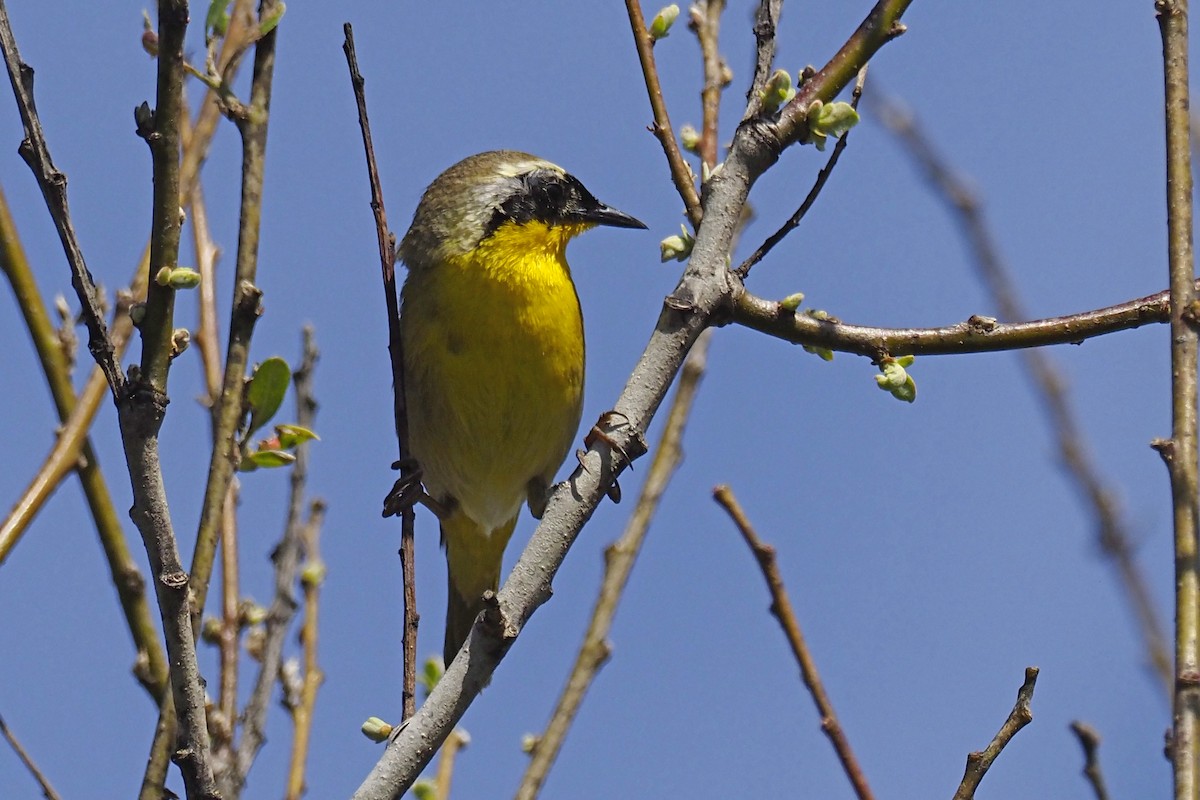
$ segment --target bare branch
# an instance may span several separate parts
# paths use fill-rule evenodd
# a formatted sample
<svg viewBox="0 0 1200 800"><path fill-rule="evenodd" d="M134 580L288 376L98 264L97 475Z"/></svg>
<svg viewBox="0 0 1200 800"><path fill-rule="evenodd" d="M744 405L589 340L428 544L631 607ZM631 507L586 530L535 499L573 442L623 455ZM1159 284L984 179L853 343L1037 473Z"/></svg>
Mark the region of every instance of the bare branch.
<svg viewBox="0 0 1200 800"><path fill-rule="evenodd" d="M699 225L703 213L692 173L680 151L663 96L653 52L654 43L647 29L639 0L625 0L634 40L653 114L653 123L649 129L659 141L667 159L672 180L684 203L687 215L694 228Z"/></svg>
<svg viewBox="0 0 1200 800"><path fill-rule="evenodd" d="M1155 4L1163 45L1165 103L1167 225L1170 284L1172 429L1170 442L1160 444L1159 451L1168 467L1172 499L1175 551L1176 628L1174 702L1170 754L1173 765L1175 798L1200 797L1200 653L1200 584L1197 572L1197 539L1200 526L1198 487L1197 355L1200 350L1196 325L1196 297L1194 273L1191 153L1189 143L1188 7L1186 1L1158 0Z"/></svg>
<svg viewBox="0 0 1200 800"><path fill-rule="evenodd" d="M394 420L400 459L396 464L402 468L401 482L414 478L404 467L408 446L408 429L404 390L403 351L395 275L395 237L389 228L373 146L365 97L365 81L358 67L351 24L345 23L343 51L347 59L365 151L371 196L371 205L375 218L389 333L389 350L393 382ZM404 617L402 647L404 656L402 690L402 714L405 721L415 713L416 641L419 619L416 605L415 584L414 509L407 503L401 510L401 544L399 554L402 568Z"/></svg>
<svg viewBox="0 0 1200 800"><path fill-rule="evenodd" d="M7 725L4 719L0 715L0 732L12 748L26 769L38 784L45 800L61 800L61 796L56 792L45 775L41 771L28 753Z"/></svg>
<svg viewBox="0 0 1200 800"><path fill-rule="evenodd" d="M1101 738L1096 730L1091 726L1080 721L1073 721L1069 727L1078 739L1084 752L1085 762L1083 773L1091 786L1097 800L1109 800L1108 794L1100 765L1098 752Z"/></svg>
<svg viewBox="0 0 1200 800"><path fill-rule="evenodd" d="M1033 717L1030 706L1039 670L1035 667L1027 667L1025 673L1025 680L1018 692L1016 703L1006 720L989 745L984 750L968 753L966 770L961 783L954 795L953 800L971 800L984 776L997 758L1018 731L1030 722Z"/></svg>
<svg viewBox="0 0 1200 800"><path fill-rule="evenodd" d="M813 658L805 640L777 565L774 548L762 542L737 501L730 487L723 485L714 488L713 497L730 516L757 560L772 598L771 611L781 626L800 668L803 680L811 695L821 719L821 729L831 741L841 765L859 800L873 800L873 795L860 765L841 726L831 701L826 692Z"/></svg>
<svg viewBox="0 0 1200 800"><path fill-rule="evenodd" d="M269 114L278 27L270 31L256 42L248 113L234 119L242 139L242 175L238 241L231 315L221 396L223 400L214 411L213 446L190 575L194 618L198 620L204 609L227 491L239 458L236 433L243 414L242 389L248 365L250 344L255 324L261 313L261 291L255 284L256 279ZM260 5L260 16L271 16L279 0L265 0Z"/></svg>
<svg viewBox="0 0 1200 800"><path fill-rule="evenodd" d="M753 266L759 262L787 235L796 228L814 204L847 145L849 132L845 132L837 141L825 167L819 172L814 184L800 206L786 222L760 245L753 254L734 270L735 274L744 280ZM860 100L867 73L867 64L859 72L852 95L851 105L856 109Z"/></svg>
<svg viewBox="0 0 1200 800"><path fill-rule="evenodd" d="M82 315L89 332L89 350L105 375L115 401L124 391L125 377L116 358L116 349L109 335L96 286L86 265L70 215L66 192L67 178L53 163L36 110L33 94L34 69L21 61L4 2L0 0L0 46L14 92L26 137L17 149L34 174L60 237L71 272L73 286L80 300Z"/></svg>
<svg viewBox="0 0 1200 800"><path fill-rule="evenodd" d="M760 0L755 16L754 31L756 42L756 63L751 85L747 92L747 104L743 121L748 120L760 113L762 105L762 94L770 77L774 62L776 46L776 33L782 6L782 0Z"/></svg>

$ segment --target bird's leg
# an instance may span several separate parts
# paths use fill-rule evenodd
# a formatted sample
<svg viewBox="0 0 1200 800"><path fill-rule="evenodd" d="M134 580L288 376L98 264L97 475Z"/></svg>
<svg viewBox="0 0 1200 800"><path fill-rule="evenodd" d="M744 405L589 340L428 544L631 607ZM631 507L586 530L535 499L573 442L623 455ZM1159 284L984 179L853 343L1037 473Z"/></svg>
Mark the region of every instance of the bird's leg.
<svg viewBox="0 0 1200 800"><path fill-rule="evenodd" d="M585 437L584 442L585 446L590 448L598 441L603 441L613 450L617 451L628 466L632 467L632 460L623 448L609 435L608 431L629 424L628 417L620 412L611 410L601 414L597 422ZM606 495L613 503L619 503L621 499L621 490L618 482L615 478L606 490ZM582 451L576 455L583 466Z"/></svg>
<svg viewBox="0 0 1200 800"><path fill-rule="evenodd" d="M440 519L444 519L449 513L450 509L427 493L421 483L422 471L415 459L405 458L392 463L392 469L401 471L401 475L396 481L383 502L383 517L397 516L403 511L420 503L430 510Z"/></svg>

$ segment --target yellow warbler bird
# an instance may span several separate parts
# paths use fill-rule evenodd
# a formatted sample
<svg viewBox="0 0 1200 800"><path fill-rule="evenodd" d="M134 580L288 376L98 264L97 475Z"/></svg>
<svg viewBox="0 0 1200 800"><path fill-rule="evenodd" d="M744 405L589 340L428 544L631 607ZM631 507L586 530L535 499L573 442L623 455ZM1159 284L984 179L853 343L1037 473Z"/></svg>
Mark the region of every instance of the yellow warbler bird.
<svg viewBox="0 0 1200 800"><path fill-rule="evenodd" d="M540 518L553 477L569 450L580 422L584 376L584 333L579 303L565 256L566 245L575 236L597 225L645 229L639 220L601 203L574 177L552 163L519 151L493 151L471 156L444 171L426 190L397 252L409 270L402 292L401 330L404 344L404 378L409 430L409 454L419 465L426 492L447 511L440 524L448 564L449 590L444 656L447 664L456 656L482 606L482 594L498 588L502 557L523 501Z"/></svg>

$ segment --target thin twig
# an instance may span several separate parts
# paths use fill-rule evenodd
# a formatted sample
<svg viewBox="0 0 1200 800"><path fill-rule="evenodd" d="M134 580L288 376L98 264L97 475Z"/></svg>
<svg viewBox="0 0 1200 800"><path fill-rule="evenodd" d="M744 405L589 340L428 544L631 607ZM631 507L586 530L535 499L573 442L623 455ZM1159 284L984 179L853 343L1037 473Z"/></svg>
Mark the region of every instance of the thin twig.
<svg viewBox="0 0 1200 800"><path fill-rule="evenodd" d="M853 325L834 319L818 319L803 313L788 311L777 302L764 300L745 291L737 297L732 316L734 322L792 343L863 355L877 360L888 356L915 355L949 355L1012 350L1058 344L1078 344L1087 339L1148 324L1166 324L1170 315L1168 293L1163 292L1108 307L1065 316L1025 322L1003 323L989 317L973 316L964 322L938 328L887 328Z"/></svg>
<svg viewBox="0 0 1200 800"><path fill-rule="evenodd" d="M67 178L53 163L36 110L33 94L34 71L30 66L21 61L4 2L0 0L0 45L16 99L25 134L18 151L33 172L60 237L71 272L73 285L80 300L82 317L89 332L89 350L104 373L115 400L120 397L124 389L125 377L116 356L116 349L110 338L95 284L85 262L70 216L66 192Z"/></svg>
<svg viewBox="0 0 1200 800"><path fill-rule="evenodd" d="M753 553L763 574L772 598L771 611L783 630L799 666L803 680L813 699L820 717L822 730L833 745L839 761L859 800L871 800L873 796L861 767L841 726L831 701L825 690L814 660L805 640L776 562L775 549L761 540L738 503L730 487L722 485L713 489L713 497L729 515Z"/></svg>
<svg viewBox="0 0 1200 800"><path fill-rule="evenodd" d="M538 739L515 797L519 800L532 800L538 796L586 694L610 652L608 636L626 585L660 501L682 458L681 442L694 398L705 369L710 330L697 341L682 369L678 386L636 506L621 537L605 550L605 573L584 638L566 683L544 732Z"/></svg>
<svg viewBox="0 0 1200 800"><path fill-rule="evenodd" d="M869 60L872 55L885 44L903 33L906 29L900 19L913 0L879 0L854 33L825 66L802 84L793 99L781 110L779 120L770 126L774 135L782 142L789 143L800 140L807 132L807 112L813 101L831 102Z"/></svg>
<svg viewBox="0 0 1200 800"><path fill-rule="evenodd" d="M274 566L274 594L264 622L265 631L259 667L250 696L242 712L242 734L238 746L236 766L229 779L230 795L237 796L265 739L265 726L271 693L279 673L285 639L298 606L295 589L304 547L306 494L309 454L309 442L297 446L296 460L291 467L287 518L282 536L271 555ZM303 332L303 353L300 366L293 375L296 392L296 424L312 431L317 407L313 388L313 375L319 356L313 329L307 325Z"/></svg>
<svg viewBox="0 0 1200 800"><path fill-rule="evenodd" d="M56 792L45 775L41 771L28 753L7 725L4 718L0 715L0 732L8 742L24 766L38 784L45 800L61 800L61 796Z"/></svg>
<svg viewBox="0 0 1200 800"><path fill-rule="evenodd" d="M1099 749L1101 738L1096 730L1091 726L1080 721L1073 721L1069 727L1076 736L1084 752L1085 762L1083 773L1093 790L1096 800L1109 800L1108 794L1099 761Z"/></svg>
<svg viewBox="0 0 1200 800"><path fill-rule="evenodd" d="M659 141L667 159L672 180L684 203L687 216L694 227L698 226L703 215L699 196L694 181L694 177L679 149L663 96L653 52L654 43L647 29L640 3L636 0L626 0L627 11L653 115L653 123L649 129Z"/></svg>
<svg viewBox="0 0 1200 800"><path fill-rule="evenodd" d="M468 745L470 740L468 735L460 729L454 729L441 747L435 779L436 791L436 800L449 800L452 778L458 753Z"/></svg>
<svg viewBox="0 0 1200 800"><path fill-rule="evenodd" d="M993 739L985 749L968 754L966 768L963 778L952 800L972 800L981 781L996 759L1015 735L1020 730L1032 720L1031 702L1039 670L1035 667L1026 667L1024 683L1018 691L1017 700L1010 714Z"/></svg>
<svg viewBox="0 0 1200 800"><path fill-rule="evenodd" d="M759 246L753 254L734 270L738 277L744 280L753 266L759 262L785 237L796 228L814 204L848 143L849 131L838 139L826 164L819 172L817 177L807 196L791 217ZM868 65L864 65L858 74L852 95L851 106L857 109L867 74Z"/></svg>
<svg viewBox="0 0 1200 800"><path fill-rule="evenodd" d="M1186 0L1158 0L1155 4L1162 39L1165 95L1167 240L1171 294L1170 323L1172 423L1171 440L1157 444L1168 469L1173 507L1176 623L1173 725L1169 750L1174 770L1175 798L1200 798L1200 657L1200 587L1197 572L1197 538L1200 527L1200 511L1198 507L1197 378L1198 338L1194 278L1192 183L1189 137L1188 9Z"/></svg>
<svg viewBox="0 0 1200 800"><path fill-rule="evenodd" d="M286 800L299 800L304 793L306 764L312 730L317 692L324 679L324 675L317 661L319 605L320 587L324 577L325 568L320 556L319 537L324 518L325 504L319 500L314 500L311 505L308 519L304 526L302 538L305 552L305 563L301 578L304 600L304 620L300 635L304 658L304 671L299 703L292 710L294 736L285 795Z"/></svg>
<svg viewBox="0 0 1200 800"><path fill-rule="evenodd" d="M724 0L708 0L691 6L689 27L695 32L701 49L704 80L701 93L702 111L701 135L698 150L702 163L712 169L718 161L719 117L721 95L726 83L728 69L719 53L720 18L725 8Z"/></svg>
<svg viewBox="0 0 1200 800"><path fill-rule="evenodd" d="M763 100L762 94L771 75L776 51L776 33L782 6L782 0L760 0L755 16L753 31L756 39L756 59L753 77L746 96L747 103L743 121L749 120L760 113Z"/></svg>
<svg viewBox="0 0 1200 800"><path fill-rule="evenodd" d="M389 350L393 384L393 411L401 464L408 451L408 429L404 392L403 345L400 328L395 273L395 237L389 228L372 140L365 96L365 81L358 67L351 24L345 23L343 49L347 60L364 145L371 196L371 206L375 218L389 335ZM419 618L416 606L414 528L416 511L409 505L401 510L401 543L399 554L402 569L404 618L402 634L403 666L402 693L402 714L405 721L415 713L416 657L416 642Z"/></svg>
<svg viewBox="0 0 1200 800"><path fill-rule="evenodd" d="M261 290L256 286L266 148L278 26L256 41L248 113L233 118L242 140L242 173L238 239L231 315L222 388L222 401L214 411L214 438L190 577L194 618L198 619L203 611L215 556L218 533L228 487L239 459L236 431L243 416L242 388L249 360L250 343L255 324L261 313ZM280 0L264 0L258 9L261 17L271 16Z"/></svg>
<svg viewBox="0 0 1200 800"><path fill-rule="evenodd" d="M1169 697L1172 689L1173 666L1165 630L1145 577L1137 563L1128 524L1114 489L1108 485L1090 454L1067 387L1050 355L1038 349L1025 349L1019 353L1056 438L1063 467L1094 518L1097 543L1116 570L1117 577L1134 612L1151 663ZM976 270L992 298L1002 319L1012 321L1028 318L1010 271L1005 265L981 204L970 184L953 170L909 111L885 95L873 92L868 102L884 126L893 133L950 210L968 244Z"/></svg>

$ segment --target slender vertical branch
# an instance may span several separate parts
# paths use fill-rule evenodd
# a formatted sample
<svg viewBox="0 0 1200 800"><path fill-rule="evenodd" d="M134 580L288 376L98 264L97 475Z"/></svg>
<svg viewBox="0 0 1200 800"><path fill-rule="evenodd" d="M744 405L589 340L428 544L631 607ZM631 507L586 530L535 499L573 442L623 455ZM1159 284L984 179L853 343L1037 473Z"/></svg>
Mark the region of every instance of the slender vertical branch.
<svg viewBox="0 0 1200 800"><path fill-rule="evenodd" d="M1109 800L1109 795L1105 783L1099 760L1099 748L1101 739L1097 731L1091 726L1080 721L1073 721L1070 725L1070 729L1076 736L1084 752L1085 762L1083 773L1092 789L1096 800Z"/></svg>
<svg viewBox="0 0 1200 800"><path fill-rule="evenodd" d="M226 496L239 457L236 434L244 412L242 390L249 360L250 342L255 324L261 313L261 291L256 284L269 112L275 60L277 26L256 43L249 104L244 116L233 116L242 140L242 174L239 228L231 317L220 403L214 411L213 446L193 557L190 581L196 620L203 614ZM278 0L262 0L260 18L273 14Z"/></svg>
<svg viewBox="0 0 1200 800"><path fill-rule="evenodd" d="M1163 46L1165 101L1167 230L1171 301L1172 438L1158 446L1169 472L1174 522L1176 607L1175 672L1173 724L1170 749L1174 772L1174 787L1177 800L1200 799L1200 777L1197 773L1200 756L1200 665L1197 649L1200 639L1200 592L1197 573L1197 537L1200 520L1197 493L1197 311L1194 278L1192 188L1189 137L1188 3L1184 0L1159 0L1155 3Z"/></svg>
<svg viewBox="0 0 1200 800"><path fill-rule="evenodd" d="M699 225L703 212L693 176L679 149L675 133L670 120L662 90L653 53L654 43L647 29L640 3L636 0L626 0L627 13L631 24L635 46L641 66L653 115L653 121L650 130L659 141L667 159L672 180L684 203L687 215L694 228Z"/></svg>
<svg viewBox="0 0 1200 800"><path fill-rule="evenodd" d="M701 137L698 150L702 162L712 169L718 161L719 117L721 95L726 83L728 69L719 52L720 19L725 7L724 0L707 0L692 6L690 26L694 30L701 48L704 81L701 93L702 117Z"/></svg>
<svg viewBox="0 0 1200 800"><path fill-rule="evenodd" d="M365 80L358 67L351 24L345 23L344 28L344 49L356 102L366 158L372 208L375 219L389 334L389 351L393 382L393 409L401 466L408 451L408 431L404 392L403 345L399 323L399 312L395 274L395 237L389 228L372 140L365 96ZM416 606L414 529L415 513L410 504L401 509L401 544L399 554L402 568L404 621L402 632L403 666L402 691L402 714L405 721L415 713L416 655L416 642L419 618Z"/></svg>
<svg viewBox="0 0 1200 800"><path fill-rule="evenodd" d="M756 41L756 56L755 67L751 84L747 92L747 103L743 121L749 120L760 113L762 105L762 94L770 77L774 62L776 47L776 33L782 6L782 0L760 0L755 16L753 29Z"/></svg>
<svg viewBox="0 0 1200 800"><path fill-rule="evenodd" d="M722 485L713 489L713 497L729 515L753 553L765 578L772 598L771 611L780 624L801 670L802 678L816 706L821 719L821 729L830 740L841 765L859 800L871 800L873 796L864 773L842 728L807 645L777 566L774 548L762 542L737 501L730 487Z"/></svg>
<svg viewBox="0 0 1200 800"><path fill-rule="evenodd" d="M304 620L300 635L303 651L304 670L299 703L292 710L295 731L285 794L286 800L300 800L304 792L306 761L310 743L317 691L325 678L317 660L318 642L319 597L325 570L319 551L319 538L324 516L324 502L314 499L302 535L306 563L301 573L304 601Z"/></svg>
<svg viewBox="0 0 1200 800"><path fill-rule="evenodd" d="M304 518L310 444L306 442L297 447L295 463L291 467L287 518L282 536L271 555L274 566L274 594L264 622L265 632L258 671L251 694L242 713L242 735L238 747L236 763L228 779L229 793L233 798L238 795L265 739L265 725L272 690L279 675L284 642L298 606L295 586L305 545L306 523ZM306 326L303 333L301 366L294 373L297 425L313 430L317 406L313 390L313 376L319 356L313 329Z"/></svg>

